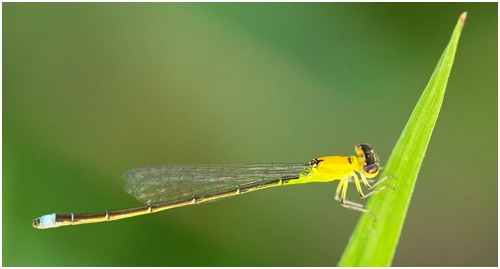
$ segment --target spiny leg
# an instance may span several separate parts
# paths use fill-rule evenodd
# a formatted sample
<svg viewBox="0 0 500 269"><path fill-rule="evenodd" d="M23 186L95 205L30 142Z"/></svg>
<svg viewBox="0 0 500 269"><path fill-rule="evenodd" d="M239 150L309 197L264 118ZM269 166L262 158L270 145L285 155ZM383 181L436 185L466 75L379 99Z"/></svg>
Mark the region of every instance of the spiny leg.
<svg viewBox="0 0 500 269"><path fill-rule="evenodd" d="M366 188L370 190L373 187L368 183L367 179L363 173L360 173L360 176L363 183L366 187Z"/></svg>
<svg viewBox="0 0 500 269"><path fill-rule="evenodd" d="M363 207L352 206L350 205L341 203L342 206L349 209L358 211L370 214L370 215L375 222L377 221L377 220L371 211Z"/></svg>
<svg viewBox="0 0 500 269"><path fill-rule="evenodd" d="M340 181L336 191L336 194L335 199L340 202L341 205L346 208L366 213L369 213L372 218L376 221L375 217L370 210L366 209L362 204L360 204L347 200L346 199L346 192L349 181L349 178L345 178ZM341 197L339 199L339 193L342 191ZM359 180L358 183L359 185Z"/></svg>
<svg viewBox="0 0 500 269"><path fill-rule="evenodd" d="M381 191L387 188L389 188L391 187L386 186L382 186L382 187L372 191L368 193L362 197L361 198L363 199L368 197ZM392 189L394 189L394 188L390 188Z"/></svg>
<svg viewBox="0 0 500 269"><path fill-rule="evenodd" d="M341 179L336 189L335 200L336 200L340 202L340 197L339 195L342 189L343 185L343 181Z"/></svg>
<svg viewBox="0 0 500 269"><path fill-rule="evenodd" d="M346 195L348 186L348 181L345 179L343 179L342 182L343 183L343 187L341 197L341 203L344 204L346 199Z"/></svg>
<svg viewBox="0 0 500 269"><path fill-rule="evenodd" d="M360 185L358 176L354 173L353 175L354 181L355 183L359 194L362 199L366 198L374 194L379 192L384 189L389 188L386 186L384 186L376 190L372 191L365 195L363 193ZM374 187L376 185L375 183Z"/></svg>
<svg viewBox="0 0 500 269"><path fill-rule="evenodd" d="M390 176L386 176L381 179L378 181L372 186L368 183L368 181L365 176L364 174L360 173L361 178L365 186L370 190L374 188L378 185L383 182L388 178L395 179L395 178Z"/></svg>
<svg viewBox="0 0 500 269"><path fill-rule="evenodd" d="M344 200L344 202L345 204L361 208L365 207L363 205L349 200ZM342 202L339 196L336 195L335 200L342 203ZM343 183L339 183L340 186Z"/></svg>
<svg viewBox="0 0 500 269"><path fill-rule="evenodd" d="M358 193L361 198L365 198L366 197L363 193L361 188L358 176L353 171L352 177L355 183Z"/></svg>
<svg viewBox="0 0 500 269"><path fill-rule="evenodd" d="M360 198L366 198L385 189L390 189L395 190L395 188L387 186L383 186L379 188L368 193L363 197ZM367 186L368 189L370 190L374 188L379 184L384 181L388 178L394 178L390 176L386 176L377 182L372 186L371 187ZM361 176L363 181L367 180L366 179L366 177L362 174L359 175ZM365 185L369 184L366 181Z"/></svg>
<svg viewBox="0 0 500 269"><path fill-rule="evenodd" d="M345 180L343 178L339 183L336 190L335 200L340 202L343 203L359 207L363 207L363 205L345 199L345 195L344 195L342 200L340 196L341 191L343 194L343 188L347 188L347 184L345 184Z"/></svg>
<svg viewBox="0 0 500 269"><path fill-rule="evenodd" d="M383 182L387 179L389 178L394 179L396 178L390 176L386 176L384 177L378 181L370 188L368 189L372 189L374 188L378 185Z"/></svg>

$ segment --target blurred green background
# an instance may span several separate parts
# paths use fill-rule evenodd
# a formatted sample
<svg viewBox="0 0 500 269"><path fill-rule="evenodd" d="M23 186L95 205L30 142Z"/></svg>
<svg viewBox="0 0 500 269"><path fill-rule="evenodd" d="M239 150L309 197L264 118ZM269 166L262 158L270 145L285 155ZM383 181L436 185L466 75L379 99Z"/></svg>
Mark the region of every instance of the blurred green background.
<svg viewBox="0 0 500 269"><path fill-rule="evenodd" d="M354 143L366 140L374 146L383 166L446 46L459 15L468 10L468 18L461 39L443 106L418 180L393 265L398 266L496 266L498 249L497 178L497 3L348 4L330 3L183 3L3 3L3 214L3 266L336 266L360 213L342 208L333 198L337 183L312 184L273 188L229 199L121 221L44 230L32 229L31 220L44 214L96 211L142 205L124 192L120 175L126 170L147 164L179 163L306 162L315 157L354 154ZM348 196L357 196L352 187Z"/></svg>

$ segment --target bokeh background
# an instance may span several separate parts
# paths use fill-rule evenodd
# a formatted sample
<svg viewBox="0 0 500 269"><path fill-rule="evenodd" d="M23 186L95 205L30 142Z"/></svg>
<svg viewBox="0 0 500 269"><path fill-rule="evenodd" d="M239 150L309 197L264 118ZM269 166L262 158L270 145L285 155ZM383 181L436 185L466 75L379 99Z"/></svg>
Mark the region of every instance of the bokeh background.
<svg viewBox="0 0 500 269"><path fill-rule="evenodd" d="M497 114L497 3L346 4L332 3L147 3L3 3L3 93L2 250L4 266L336 266L360 214L340 207L333 199L336 183L312 184L269 189L224 200L121 221L44 230L32 229L31 220L44 214L95 211L141 205L124 191L120 175L126 170L147 164L179 163L305 162L326 155L352 155L355 142L370 141L383 163L387 159L445 47L461 12L468 11L468 18L461 39L442 109L422 167L393 265L398 266L496 266L498 249ZM351 187L349 197L357 196Z"/></svg>

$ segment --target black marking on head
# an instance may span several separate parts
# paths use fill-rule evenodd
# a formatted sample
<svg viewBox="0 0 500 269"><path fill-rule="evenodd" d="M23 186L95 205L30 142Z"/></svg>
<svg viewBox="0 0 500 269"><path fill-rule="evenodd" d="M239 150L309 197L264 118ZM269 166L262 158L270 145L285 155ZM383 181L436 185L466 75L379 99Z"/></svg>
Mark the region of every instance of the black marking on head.
<svg viewBox="0 0 500 269"><path fill-rule="evenodd" d="M348 156L348 160L350 164L352 164L352 160L350 156Z"/></svg>
<svg viewBox="0 0 500 269"><path fill-rule="evenodd" d="M362 142L364 143L360 143L356 144L357 150L358 148L361 152L358 151L358 153L362 158L364 160L363 167L363 171L368 174L375 174L379 171L378 162L374 153L373 147L367 143Z"/></svg>
<svg viewBox="0 0 500 269"><path fill-rule="evenodd" d="M356 147L358 147L362 148L364 152L366 151L370 151L373 150L372 146L370 144L363 142L356 144Z"/></svg>
<svg viewBox="0 0 500 269"><path fill-rule="evenodd" d="M375 156L373 153L373 147L367 143L358 143L356 146L362 150L363 152L364 157L366 165L364 166L368 166L373 165L377 163Z"/></svg>

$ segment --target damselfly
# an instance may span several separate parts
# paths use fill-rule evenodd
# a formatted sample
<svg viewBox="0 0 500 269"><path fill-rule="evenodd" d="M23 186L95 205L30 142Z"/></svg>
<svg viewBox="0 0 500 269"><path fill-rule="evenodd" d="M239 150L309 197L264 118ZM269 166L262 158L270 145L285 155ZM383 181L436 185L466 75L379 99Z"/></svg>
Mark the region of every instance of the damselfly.
<svg viewBox="0 0 500 269"><path fill-rule="evenodd" d="M375 219L369 210L361 204L346 200L346 194L348 183L353 181L361 198L365 198L388 187L383 186L366 194L361 189L360 180L370 191L389 177L383 178L371 186L367 179L375 177L379 172L378 161L371 146L366 143L359 143L354 147L358 156L330 156L314 159L307 163L245 164L224 165L212 164L176 164L150 165L130 170L122 175L126 182L125 191L147 205L137 207L117 210L108 210L90 213L48 214L33 220L33 227L39 229L53 228L63 226L110 221L157 212L187 205L203 203L270 187L316 182L340 181L336 191L335 199L339 201L346 208L368 213Z"/></svg>

